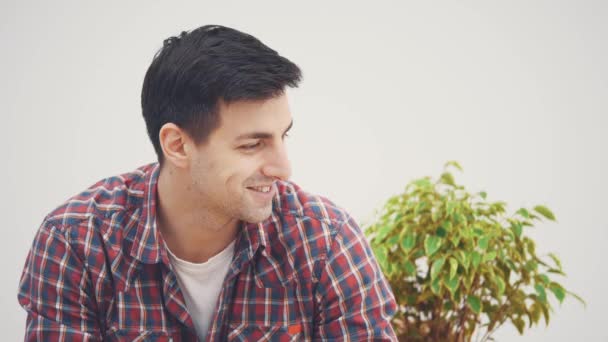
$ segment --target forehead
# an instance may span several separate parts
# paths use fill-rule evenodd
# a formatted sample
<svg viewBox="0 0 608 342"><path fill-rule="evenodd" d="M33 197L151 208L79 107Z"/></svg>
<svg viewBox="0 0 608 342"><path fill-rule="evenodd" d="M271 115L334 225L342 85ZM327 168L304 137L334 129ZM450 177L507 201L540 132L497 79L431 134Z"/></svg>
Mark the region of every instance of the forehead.
<svg viewBox="0 0 608 342"><path fill-rule="evenodd" d="M287 95L283 95L269 99L263 100L257 100L239 101L228 104L221 102L219 106L220 125L216 131L216 134L229 138L255 131L259 131L271 133L284 130L290 124L292 120L288 102Z"/></svg>

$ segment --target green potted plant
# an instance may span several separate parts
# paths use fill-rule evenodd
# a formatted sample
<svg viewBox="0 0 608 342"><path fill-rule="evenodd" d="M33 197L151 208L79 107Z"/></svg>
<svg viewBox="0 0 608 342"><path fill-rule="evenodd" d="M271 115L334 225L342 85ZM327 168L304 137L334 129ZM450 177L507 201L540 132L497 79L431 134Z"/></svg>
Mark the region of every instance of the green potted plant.
<svg viewBox="0 0 608 342"><path fill-rule="evenodd" d="M404 192L389 199L371 225L366 227L366 233L379 263L394 292L399 308L392 323L400 340L413 341L471 341L474 334L482 341L492 340L492 335L500 325L511 322L522 335L525 328L538 324L542 316L548 325L552 308L550 296L554 296L560 304L568 294L585 303L580 297L566 289L553 278L565 275L558 257L551 253L541 259L536 253L535 242L525 234L525 229L543 218L555 221L554 215L547 207L539 205L531 209L521 208L511 215L507 215L505 202L488 202L486 192L471 194L462 186L456 184L450 168L462 170L458 162L447 162L441 175L435 182L428 177L409 182Z"/></svg>

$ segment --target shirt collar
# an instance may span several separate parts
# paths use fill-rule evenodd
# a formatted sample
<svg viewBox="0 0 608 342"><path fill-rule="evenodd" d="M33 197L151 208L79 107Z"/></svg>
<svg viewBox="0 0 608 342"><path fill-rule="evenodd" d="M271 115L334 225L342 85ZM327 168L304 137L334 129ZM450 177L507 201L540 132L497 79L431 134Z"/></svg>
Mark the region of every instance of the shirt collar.
<svg viewBox="0 0 608 342"><path fill-rule="evenodd" d="M143 184L144 188L143 195L143 202L141 206L138 210L141 210L135 235L130 251L130 255L140 261L147 264L157 263L162 260L161 245L162 241L156 228L156 208L157 184L160 167L158 163L153 163L151 167L146 169Z"/></svg>
<svg viewBox="0 0 608 342"><path fill-rule="evenodd" d="M163 247L163 241L157 229L156 221L157 185L160 168L159 163L155 163L143 168L145 171L143 195L143 202L139 210L141 210L132 246L131 245L130 255L141 262L147 264L154 264L162 261L168 264L169 260L166 251ZM237 238L237 242L235 246L235 254L245 253L246 258L250 260L260 247L265 248L268 244L267 234L265 234L265 226L269 224L276 224L278 218L276 212L280 202L277 195L273 200L273 211L270 217L262 222L258 223L249 223L245 222L241 223L241 228Z"/></svg>

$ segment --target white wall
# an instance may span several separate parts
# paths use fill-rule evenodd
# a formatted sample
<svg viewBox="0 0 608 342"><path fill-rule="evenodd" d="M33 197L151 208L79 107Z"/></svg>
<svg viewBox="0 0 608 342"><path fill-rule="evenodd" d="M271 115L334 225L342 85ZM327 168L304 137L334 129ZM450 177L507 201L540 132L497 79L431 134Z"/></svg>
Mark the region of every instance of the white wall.
<svg viewBox="0 0 608 342"><path fill-rule="evenodd" d="M301 88L290 93L295 124L290 143L295 181L311 191L323 194L350 210L358 220L365 223L388 196L401 190L408 181L424 175L438 175L445 160L460 160L466 172L457 178L472 190L486 190L491 200L506 200L512 209L543 203L553 209L560 222L541 225L531 232L542 252L554 251L561 257L568 276L562 283L588 300L587 310L571 299L556 310L549 327L534 328L521 337L509 326L497 333L497 341L608 341L605 319L608 295L604 290L608 272L604 262L608 233L606 214L608 186L608 139L604 134L608 126L608 3L603 1L558 1L400 2L379 2L356 5L349 1L288 4L282 1L264 2L198 1L189 3L140 1L91 2L43 1L10 1L0 3L0 93L3 153L1 214L4 220L0 265L3 271L0 293L3 340L22 340L25 315L16 302L18 280L31 240L44 215L66 198L103 177L132 169L155 158L140 115L139 93L146 68L165 37L206 24L224 24L252 34L300 65L305 74Z"/></svg>

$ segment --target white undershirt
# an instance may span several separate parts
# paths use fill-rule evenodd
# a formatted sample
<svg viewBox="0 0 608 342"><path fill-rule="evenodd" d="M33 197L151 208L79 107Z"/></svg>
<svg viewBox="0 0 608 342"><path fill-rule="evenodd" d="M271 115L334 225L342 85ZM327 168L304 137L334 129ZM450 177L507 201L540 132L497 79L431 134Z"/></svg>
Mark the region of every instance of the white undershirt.
<svg viewBox="0 0 608 342"><path fill-rule="evenodd" d="M230 266L234 252L234 246L235 242L233 241L222 251L209 259L203 263L193 263L178 258L167 248L170 261L176 273L178 281L186 303L187 308L193 320L197 334L200 340L205 340L209 326L213 317L218 297L222 287L224 279Z"/></svg>

